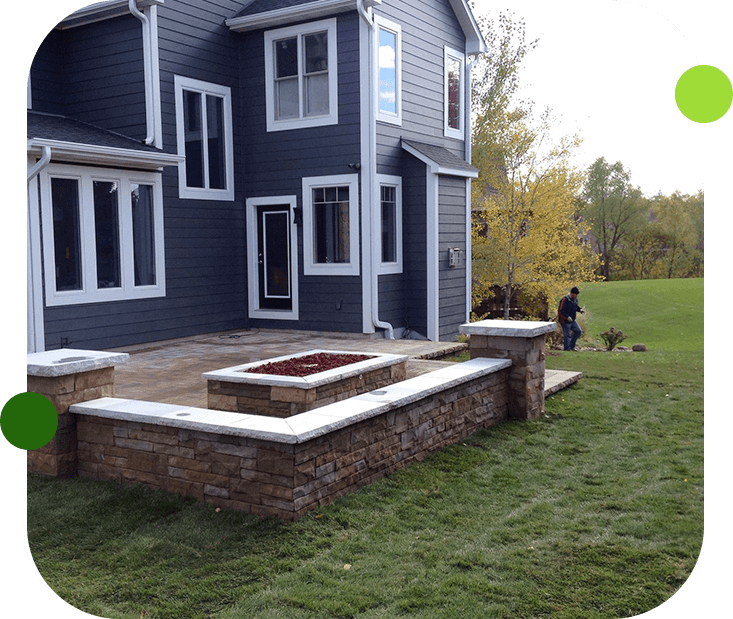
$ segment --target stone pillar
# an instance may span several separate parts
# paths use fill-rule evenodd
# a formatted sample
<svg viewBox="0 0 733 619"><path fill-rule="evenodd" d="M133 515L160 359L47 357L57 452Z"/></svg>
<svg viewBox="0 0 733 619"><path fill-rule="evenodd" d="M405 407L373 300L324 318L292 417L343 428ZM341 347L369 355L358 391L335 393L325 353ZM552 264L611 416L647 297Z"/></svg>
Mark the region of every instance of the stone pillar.
<svg viewBox="0 0 733 619"><path fill-rule="evenodd" d="M482 357L511 359L509 391L509 417L520 419L535 419L544 413L545 339L546 334L555 330L558 326L553 322L486 320L460 326L461 332L470 336L469 347L471 358Z"/></svg>
<svg viewBox="0 0 733 619"><path fill-rule="evenodd" d="M103 397L113 397L114 385L114 366L125 362L130 356L126 353L115 353L69 349L27 354L27 391L42 394L53 403L58 415L58 428L52 440L42 448L28 451L28 470L56 477L67 477L77 475L77 440L75 415L69 412L69 407L73 404Z"/></svg>

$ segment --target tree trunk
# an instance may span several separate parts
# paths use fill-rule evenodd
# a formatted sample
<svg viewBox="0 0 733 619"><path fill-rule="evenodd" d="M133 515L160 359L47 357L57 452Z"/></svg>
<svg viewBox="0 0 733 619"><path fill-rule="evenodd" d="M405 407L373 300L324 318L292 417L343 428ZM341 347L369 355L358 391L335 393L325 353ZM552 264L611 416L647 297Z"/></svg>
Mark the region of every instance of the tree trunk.
<svg viewBox="0 0 733 619"><path fill-rule="evenodd" d="M512 287L511 283L507 283L505 288L504 309L504 319L508 320L510 316L511 297L512 291Z"/></svg>

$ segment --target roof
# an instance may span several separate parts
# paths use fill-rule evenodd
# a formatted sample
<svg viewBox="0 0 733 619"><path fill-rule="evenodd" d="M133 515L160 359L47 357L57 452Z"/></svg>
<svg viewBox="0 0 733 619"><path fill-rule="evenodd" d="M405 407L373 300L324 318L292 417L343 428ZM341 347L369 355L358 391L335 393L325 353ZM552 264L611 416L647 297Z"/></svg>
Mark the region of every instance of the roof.
<svg viewBox="0 0 733 619"><path fill-rule="evenodd" d="M422 161L431 168L434 173L438 174L465 177L468 178L477 178L479 170L457 155L445 148L441 146L419 142L412 140L407 140L402 138L402 148Z"/></svg>
<svg viewBox="0 0 733 619"><path fill-rule="evenodd" d="M350 10L357 10L358 4L357 0L251 0L231 18L225 22L232 30L240 32L285 24L298 20L314 19ZM487 52L487 47L467 0L448 0L466 37L466 53L471 54ZM363 5L364 9L380 5L383 0L364 0Z"/></svg>
<svg viewBox="0 0 733 619"><path fill-rule="evenodd" d="M68 117L28 110L27 123L28 152L38 154L45 145L52 148L52 159L76 162L118 165L132 165L153 168L176 164L183 159L177 155L170 154L129 137Z"/></svg>

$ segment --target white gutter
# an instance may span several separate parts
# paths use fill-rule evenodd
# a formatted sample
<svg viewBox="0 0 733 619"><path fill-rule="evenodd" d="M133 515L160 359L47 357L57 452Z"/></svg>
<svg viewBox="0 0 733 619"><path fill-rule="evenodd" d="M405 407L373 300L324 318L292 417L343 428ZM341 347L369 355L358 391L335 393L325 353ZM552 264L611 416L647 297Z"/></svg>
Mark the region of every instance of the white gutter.
<svg viewBox="0 0 733 619"><path fill-rule="evenodd" d="M369 283L362 288L369 295L371 303L371 322L374 327L386 330L388 339L394 339L394 331L391 324L378 318L378 279L379 275L378 254L375 248L375 241L378 236L378 222L374 205L378 196L376 152L376 121L374 89L374 73L372 47L374 43L374 21L369 11L365 8L364 0L357 0L357 11L368 29L367 60L367 94L362 99L362 106L366 97L368 112L366 116L368 125L367 165L362 164L362 206L363 276Z"/></svg>
<svg viewBox="0 0 733 619"><path fill-rule="evenodd" d="M359 10L358 4L369 6L381 4L382 0L317 0L303 4L282 8L260 13L227 19L225 23L232 31L241 32L280 25L302 20L311 20L353 10Z"/></svg>
<svg viewBox="0 0 733 619"><path fill-rule="evenodd" d="M128 7L131 14L141 21L142 25L143 56L144 74L144 82L146 109L147 136L143 142L147 145L152 145L156 143L156 131L153 77L154 68L152 62L153 54L151 44L152 35L151 30L151 23L148 17L137 8L136 0L128 0Z"/></svg>

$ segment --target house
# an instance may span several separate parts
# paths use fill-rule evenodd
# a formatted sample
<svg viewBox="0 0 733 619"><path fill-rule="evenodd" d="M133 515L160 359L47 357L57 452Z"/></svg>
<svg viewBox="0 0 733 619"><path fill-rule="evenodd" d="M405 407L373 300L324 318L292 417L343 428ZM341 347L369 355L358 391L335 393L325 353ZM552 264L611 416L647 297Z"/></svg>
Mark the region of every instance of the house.
<svg viewBox="0 0 733 619"><path fill-rule="evenodd" d="M470 74L472 62L486 46L465 0L110 0L75 11L46 36L31 66L28 90L28 352L65 347L100 349L225 330L248 328L295 329L451 340L470 310L470 184L478 172L470 163Z"/></svg>

